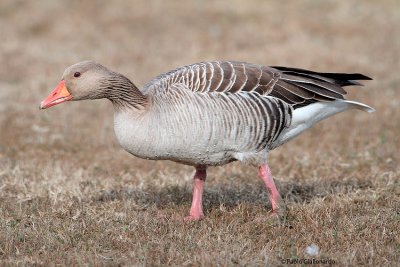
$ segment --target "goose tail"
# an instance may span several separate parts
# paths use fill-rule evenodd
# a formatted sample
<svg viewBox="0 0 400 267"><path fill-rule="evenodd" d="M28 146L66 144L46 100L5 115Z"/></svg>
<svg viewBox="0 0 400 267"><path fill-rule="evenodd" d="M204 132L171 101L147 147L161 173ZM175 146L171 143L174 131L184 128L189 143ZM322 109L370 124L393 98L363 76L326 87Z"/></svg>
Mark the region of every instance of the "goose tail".
<svg viewBox="0 0 400 267"><path fill-rule="evenodd" d="M292 121L290 126L284 130L282 132L275 142L272 144L271 149L275 148L292 139L311 127L320 121L332 116L338 113L351 109L358 109L370 113L376 111L371 107L365 104L359 102L346 100L336 100L331 102L318 102L302 107L298 108L293 111Z"/></svg>

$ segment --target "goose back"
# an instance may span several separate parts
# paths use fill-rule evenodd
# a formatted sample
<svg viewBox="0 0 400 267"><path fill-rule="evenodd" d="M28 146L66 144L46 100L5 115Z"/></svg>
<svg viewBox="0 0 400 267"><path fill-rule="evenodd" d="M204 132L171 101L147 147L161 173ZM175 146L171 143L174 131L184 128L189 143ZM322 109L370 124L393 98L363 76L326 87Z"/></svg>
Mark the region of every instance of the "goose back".
<svg viewBox="0 0 400 267"><path fill-rule="evenodd" d="M225 61L219 61L215 62L202 62L182 67L160 75L146 84L143 89L143 94L167 94L172 85L179 83L186 85L186 88L194 92L205 93L215 92L221 93L257 92L261 95L270 95L281 99L295 108L300 107L321 101L333 101L339 99L344 99L346 91L341 87L351 85L362 85L355 80L369 80L372 78L356 73L349 74L343 73L321 73L297 68L277 67L270 67L243 62Z"/></svg>

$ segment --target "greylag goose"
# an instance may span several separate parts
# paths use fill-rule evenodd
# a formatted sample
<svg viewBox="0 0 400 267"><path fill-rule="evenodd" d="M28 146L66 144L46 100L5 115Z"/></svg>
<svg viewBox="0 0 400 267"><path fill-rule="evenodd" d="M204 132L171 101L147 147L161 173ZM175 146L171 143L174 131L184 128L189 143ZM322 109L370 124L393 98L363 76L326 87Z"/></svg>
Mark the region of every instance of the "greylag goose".
<svg viewBox="0 0 400 267"><path fill-rule="evenodd" d="M368 77L357 73L321 73L297 68L279 67L269 67L241 62L231 62L227 61L198 63L182 67L160 75L149 82L140 90L126 77L92 61L85 61L72 65L66 69L59 84L49 96L39 105L43 109L68 101L108 98L114 106L114 130L120 145L128 152L140 158L155 160L169 160L195 167L192 203L187 220L197 220L203 217L202 197L207 167L222 165L235 161L258 166L258 174L265 186L272 206L272 214L280 216L285 211L282 199L275 185L267 160L270 151L297 136L318 122L335 114L350 109L358 109L372 113L374 109L364 104L343 99L346 92L343 87L353 85L362 85L356 80L372 80Z"/></svg>

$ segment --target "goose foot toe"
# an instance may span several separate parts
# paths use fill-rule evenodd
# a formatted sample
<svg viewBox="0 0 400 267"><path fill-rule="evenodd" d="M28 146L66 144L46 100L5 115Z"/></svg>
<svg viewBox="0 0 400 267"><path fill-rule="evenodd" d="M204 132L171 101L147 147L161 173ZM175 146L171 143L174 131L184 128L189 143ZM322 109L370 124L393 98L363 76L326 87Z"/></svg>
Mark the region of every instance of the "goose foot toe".
<svg viewBox="0 0 400 267"><path fill-rule="evenodd" d="M286 216L281 216L278 211L273 211L267 215L265 215L257 216L254 220L255 223L260 223L265 224L272 227L280 227L282 226L292 228L287 219Z"/></svg>
<svg viewBox="0 0 400 267"><path fill-rule="evenodd" d="M288 211L286 207L284 206L283 206L278 209L272 211L269 215L269 221L275 225L286 226L290 228L293 227L289 224L288 217Z"/></svg>
<svg viewBox="0 0 400 267"><path fill-rule="evenodd" d="M190 215L185 217L184 220L185 223L190 222L196 221L200 221L200 220L204 219L204 215L202 214L198 214L200 215Z"/></svg>

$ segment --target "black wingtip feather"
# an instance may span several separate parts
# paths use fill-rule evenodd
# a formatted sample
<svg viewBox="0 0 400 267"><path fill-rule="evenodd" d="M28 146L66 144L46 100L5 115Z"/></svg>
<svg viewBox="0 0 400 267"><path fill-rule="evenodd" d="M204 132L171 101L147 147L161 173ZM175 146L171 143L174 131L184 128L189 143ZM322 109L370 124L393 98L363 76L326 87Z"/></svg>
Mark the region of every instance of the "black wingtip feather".
<svg viewBox="0 0 400 267"><path fill-rule="evenodd" d="M335 83L341 86L358 85L363 85L358 82L355 81L358 80L371 80L373 79L365 75L358 73L336 73L316 72L312 71L298 68L294 68L278 66L273 66L271 67L286 73L297 73L301 75L307 75L314 76L314 78L318 79L318 78L322 79L325 78L330 79Z"/></svg>

